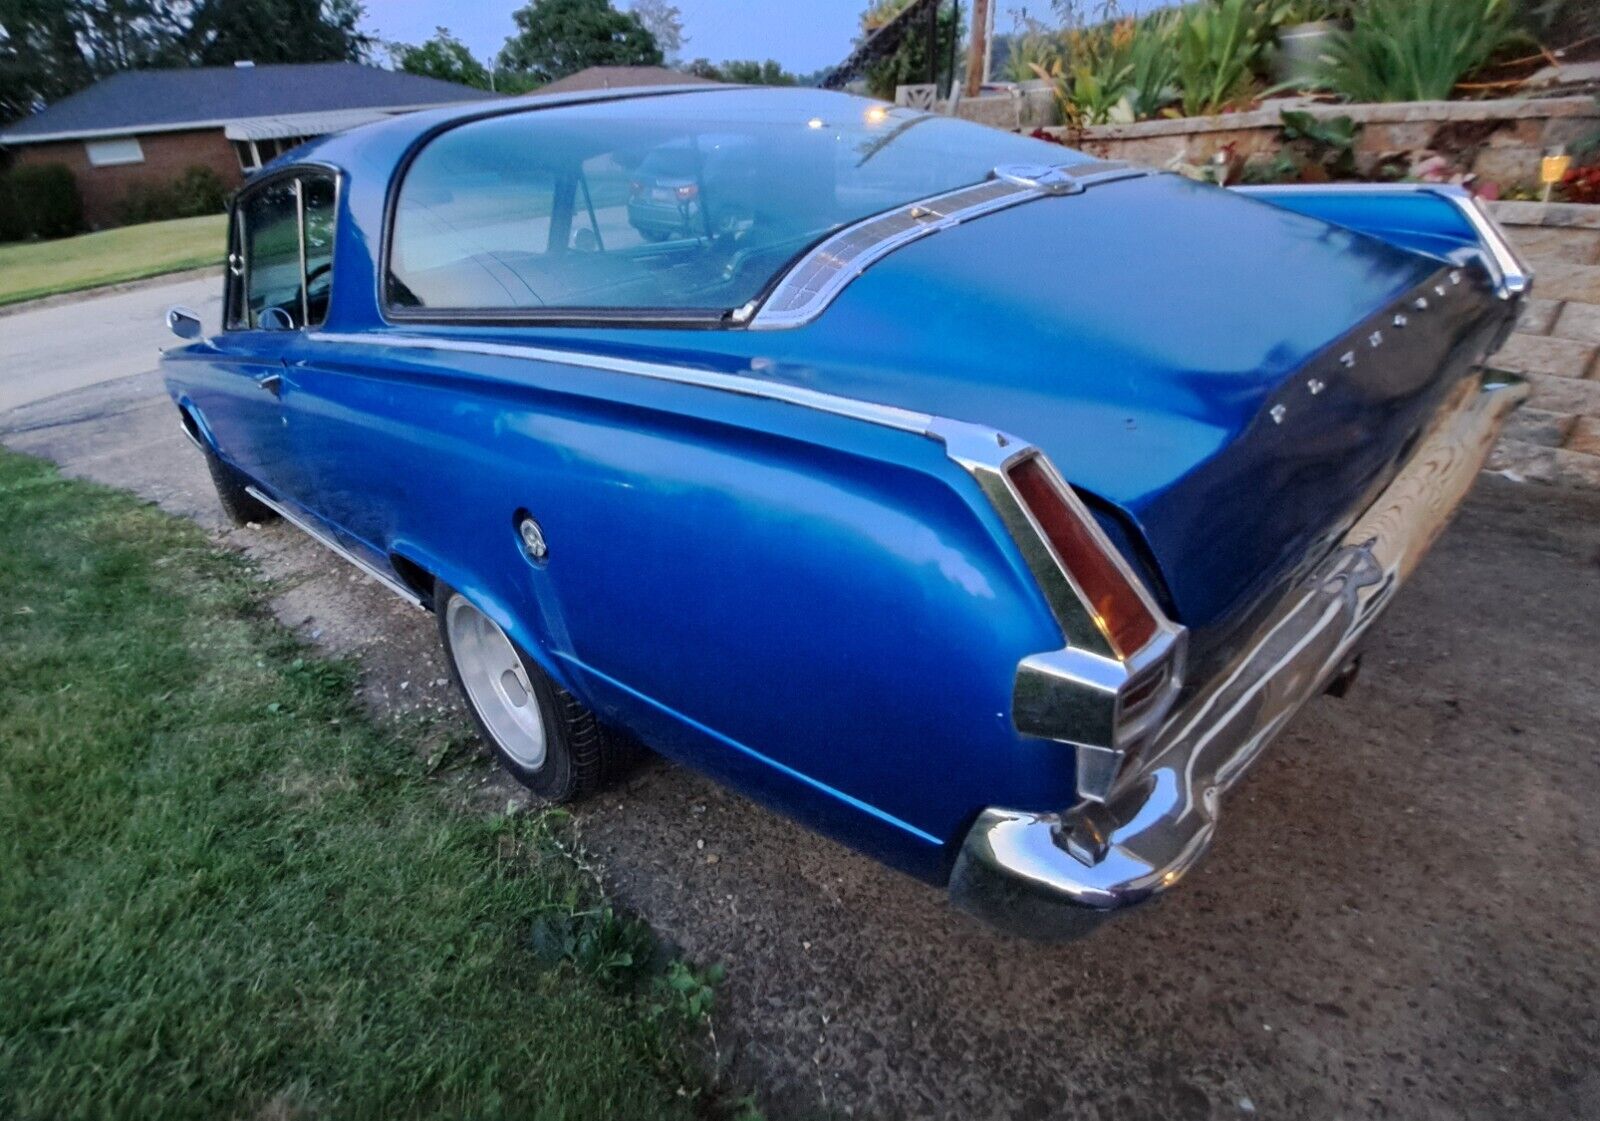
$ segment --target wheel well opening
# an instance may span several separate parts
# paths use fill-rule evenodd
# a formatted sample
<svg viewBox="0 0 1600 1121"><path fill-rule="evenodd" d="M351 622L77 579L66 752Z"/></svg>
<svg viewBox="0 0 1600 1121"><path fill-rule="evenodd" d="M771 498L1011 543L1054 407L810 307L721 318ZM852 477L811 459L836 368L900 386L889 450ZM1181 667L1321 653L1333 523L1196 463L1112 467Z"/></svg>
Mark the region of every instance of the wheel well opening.
<svg viewBox="0 0 1600 1121"><path fill-rule="evenodd" d="M391 566L403 582L422 599L425 606L432 610L434 578L425 568L406 558L397 554L391 553L389 559Z"/></svg>
<svg viewBox="0 0 1600 1121"><path fill-rule="evenodd" d="M190 408L179 404L178 409L180 415L181 423L186 433L198 443L203 443L202 435L197 421Z"/></svg>

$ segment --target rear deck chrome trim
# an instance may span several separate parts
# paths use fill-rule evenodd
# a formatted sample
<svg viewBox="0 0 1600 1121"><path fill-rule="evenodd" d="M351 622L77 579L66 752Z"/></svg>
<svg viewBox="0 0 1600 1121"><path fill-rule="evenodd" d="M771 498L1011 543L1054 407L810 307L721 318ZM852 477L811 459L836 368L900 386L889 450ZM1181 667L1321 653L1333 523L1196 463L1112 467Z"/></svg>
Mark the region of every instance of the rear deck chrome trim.
<svg viewBox="0 0 1600 1121"><path fill-rule="evenodd" d="M1483 251L1484 262L1491 276L1496 294L1502 299L1510 300L1527 294L1532 287L1533 273L1500 227L1476 197L1461 187L1453 184L1415 183L1335 183L1331 184L1301 184L1231 187L1239 194L1260 196L1269 203L1273 196L1284 193L1327 194L1386 196L1426 194L1439 198L1459 211L1472 229Z"/></svg>
<svg viewBox="0 0 1600 1121"><path fill-rule="evenodd" d="M1096 184L1149 175L1155 172L1123 162L1092 160L1070 165L997 168L994 178L905 205L858 221L823 240L791 265L760 304L748 325L753 331L795 328L815 320L854 279L876 262L912 242L970 220L1017 204L1055 195L1079 193Z"/></svg>
<svg viewBox="0 0 1600 1121"><path fill-rule="evenodd" d="M418 609L427 609L423 599L392 575L388 574L352 552L334 539L280 502L270 497L254 486L247 486L246 491L250 496L278 514L288 522L325 547L381 584L387 589Z"/></svg>

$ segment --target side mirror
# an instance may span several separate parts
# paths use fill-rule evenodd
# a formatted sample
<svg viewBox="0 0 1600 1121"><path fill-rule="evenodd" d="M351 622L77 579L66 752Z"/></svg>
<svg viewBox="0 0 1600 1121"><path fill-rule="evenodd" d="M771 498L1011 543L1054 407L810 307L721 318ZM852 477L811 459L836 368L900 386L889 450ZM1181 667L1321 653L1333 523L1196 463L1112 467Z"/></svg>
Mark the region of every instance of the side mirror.
<svg viewBox="0 0 1600 1121"><path fill-rule="evenodd" d="M181 306L175 306L168 310L165 318L168 329L180 339L191 340L200 338L203 332L203 327L198 313Z"/></svg>
<svg viewBox="0 0 1600 1121"><path fill-rule="evenodd" d="M257 327L262 330L273 331L291 331L295 329L293 320L289 313L277 306L270 306L263 309L257 316Z"/></svg>

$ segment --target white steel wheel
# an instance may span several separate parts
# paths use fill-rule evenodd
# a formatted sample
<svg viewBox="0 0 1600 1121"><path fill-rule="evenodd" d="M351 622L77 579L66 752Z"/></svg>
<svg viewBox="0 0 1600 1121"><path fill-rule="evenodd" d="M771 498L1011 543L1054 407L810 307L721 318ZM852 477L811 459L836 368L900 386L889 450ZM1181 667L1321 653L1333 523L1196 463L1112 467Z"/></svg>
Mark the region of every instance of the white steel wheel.
<svg viewBox="0 0 1600 1121"><path fill-rule="evenodd" d="M521 767L536 771L544 765L547 752L546 718L520 655L500 627L460 595L454 594L445 608L445 623L451 652L463 690L494 742Z"/></svg>
<svg viewBox="0 0 1600 1121"><path fill-rule="evenodd" d="M453 675L479 731L507 771L521 783L548 801L563 802L583 798L599 789L614 754L593 715L522 652L497 623L466 598L441 581L435 584L433 599L442 643Z"/></svg>

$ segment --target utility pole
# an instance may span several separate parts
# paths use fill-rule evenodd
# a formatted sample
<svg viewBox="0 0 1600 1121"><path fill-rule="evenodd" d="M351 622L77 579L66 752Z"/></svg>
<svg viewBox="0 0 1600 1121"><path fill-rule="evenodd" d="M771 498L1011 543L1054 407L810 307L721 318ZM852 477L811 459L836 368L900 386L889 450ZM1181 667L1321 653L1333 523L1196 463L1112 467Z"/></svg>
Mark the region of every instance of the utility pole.
<svg viewBox="0 0 1600 1121"><path fill-rule="evenodd" d="M988 33L992 0L973 0L971 27L964 92L965 97L975 97L986 76L989 50Z"/></svg>

